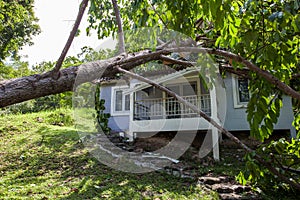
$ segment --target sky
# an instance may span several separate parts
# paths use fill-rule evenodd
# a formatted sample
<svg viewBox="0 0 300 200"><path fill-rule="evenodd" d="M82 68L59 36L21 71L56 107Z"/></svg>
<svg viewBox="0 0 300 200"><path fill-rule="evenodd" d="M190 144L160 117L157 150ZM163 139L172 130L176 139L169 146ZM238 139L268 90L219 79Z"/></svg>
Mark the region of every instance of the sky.
<svg viewBox="0 0 300 200"><path fill-rule="evenodd" d="M25 46L22 51L19 52L23 55L27 55L27 58L23 58L23 60L28 61L31 66L39 63L43 61L56 61L60 55L63 48L68 38L71 31L77 15L79 7L81 0L35 0L35 7L34 9L36 17L39 18L39 24L42 32L33 38L34 45L30 46ZM92 34L92 37L87 37L85 30L88 24L87 19L87 8L85 12L85 15L82 20L79 28L81 31L80 37L75 37L71 46L69 50L68 55L76 55L81 52L81 48L84 46L89 46L94 48L98 47L101 42L102 41L98 40L96 34Z"/></svg>

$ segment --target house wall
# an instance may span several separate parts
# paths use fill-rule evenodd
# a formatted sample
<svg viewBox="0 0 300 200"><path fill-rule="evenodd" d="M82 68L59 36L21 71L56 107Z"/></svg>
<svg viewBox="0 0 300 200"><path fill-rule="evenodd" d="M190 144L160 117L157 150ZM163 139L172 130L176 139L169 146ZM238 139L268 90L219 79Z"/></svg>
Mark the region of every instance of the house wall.
<svg viewBox="0 0 300 200"><path fill-rule="evenodd" d="M242 131L249 130L249 125L247 121L247 117L246 108L234 108L232 78L230 74L227 74L226 78L222 81L224 81L225 92L218 92L222 90L217 90L217 103L218 107L223 107L220 115L221 121L226 129L230 131ZM278 122L275 126L275 129L282 130L291 130L292 136L296 136L295 129L291 126L294 116L293 117L291 98L287 96L283 96L283 105L280 116ZM129 128L129 115L119 115L117 116L111 116L109 120L109 124L110 128L114 131L127 131ZM111 103L112 88L115 84L106 84L101 87L101 93L100 95L102 99L105 99L105 105L106 109L105 112L110 113L112 104ZM161 94L155 93L159 96Z"/></svg>
<svg viewBox="0 0 300 200"><path fill-rule="evenodd" d="M111 116L109 119L108 126L114 131L125 131L129 129L129 115L120 115L116 116ZM100 94L100 98L105 100L105 112L107 113L111 113L111 108L112 104L111 100L112 92L112 87L115 85L113 84L106 84L101 86Z"/></svg>
<svg viewBox="0 0 300 200"><path fill-rule="evenodd" d="M224 96L218 96L218 103L222 103L221 101L226 98L226 103L227 107L226 111L226 115L224 124L224 128L228 129L230 131L236 131L249 130L249 125L247 121L247 117L246 108L234 108L233 92L232 79L231 74L226 74L226 79L225 77L224 82L226 93L226 97ZM283 106L280 113L280 118L279 116L278 122L275 126L275 129L282 130L290 130L290 128L293 136L295 134L294 129L291 125L294 117L293 115L291 98L287 96L283 95Z"/></svg>

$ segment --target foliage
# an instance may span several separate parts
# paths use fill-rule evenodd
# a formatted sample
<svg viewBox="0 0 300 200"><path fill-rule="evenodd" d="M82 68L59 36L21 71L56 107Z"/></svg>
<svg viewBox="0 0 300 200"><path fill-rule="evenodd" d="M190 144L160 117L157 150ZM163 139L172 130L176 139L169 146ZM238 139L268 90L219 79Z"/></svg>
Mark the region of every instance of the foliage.
<svg viewBox="0 0 300 200"><path fill-rule="evenodd" d="M125 31L143 27L163 27L178 31L187 35L195 39L199 36L205 37L215 42L209 46L216 48L229 49L233 52L242 56L278 78L289 85L293 74L300 73L300 68L296 66L299 57L300 31L300 18L299 11L300 1L296 0L282 1L278 0L274 1L246 0L225 1L219 0L208 1L178 0L173 1L167 0L158 1L138 0L132 1L119 1L121 14ZM265 105L267 99L271 99L274 95L278 97L273 85L269 84L265 79L258 79L259 75L253 73L250 86L251 91L257 91L258 95L255 94L251 96L253 103L248 108L248 117L251 127L251 134L261 140L267 139L273 129L273 125L276 123L281 106L279 106L280 100L275 100L271 111L267 111L270 105ZM112 7L110 1L92 0L89 14L89 19L90 25L88 29L94 28L98 30L100 39L106 37L116 34L117 31ZM258 120L261 113L271 116L264 119ZM233 62L233 67L243 67L240 65ZM150 38L146 33L144 39ZM129 33L128 38L134 39ZM263 110L263 112L255 112L257 110ZM141 38L136 36L136 40Z"/></svg>
<svg viewBox="0 0 300 200"><path fill-rule="evenodd" d="M152 27L167 28L179 31L194 39L203 37L207 40L212 41L207 47L227 49L245 58L278 78L283 82L290 86L293 75L300 73L299 63L300 21L299 9L300 5L299 0L275 1L267 0L236 0L232 1L226 0L214 0L210 1L200 0L177 0L173 1L167 0L137 0L131 1L119 0L120 8L125 31L145 26ZM36 20L33 15L32 6L33 1L0 1L0 8L0 29L1 37L0 61L7 57L17 55L17 50L25 44L30 43L31 36L38 33L38 27L34 24ZM251 135L263 141L272 133L274 125L277 121L282 103L282 95L269 83L257 74L252 73L249 88L252 93L248 109L248 119L251 129ZM96 29L100 39L117 33L117 29L112 6L110 0L91 0L89 12L89 19L90 25L86 30ZM260 181L260 175L269 176L267 171L256 163L250 155L247 159L249 160L247 167L251 172L250 180ZM88 56L84 55L85 61L103 57L96 52ZM11 67L3 67L2 71L10 78L13 71ZM290 147L285 141L284 150L279 154L285 155ZM39 72L44 72L43 68L48 69L47 64L38 67ZM268 147L273 154L277 151L274 145ZM295 81L293 87L299 91L299 82ZM297 129L299 123L297 115L294 123ZM240 64L233 62L233 67L242 68ZM78 62L76 58L70 60L72 65ZM287 172L283 172L285 176L292 176ZM206 44L199 39L199 44ZM94 101L94 95L89 99ZM263 150L256 152L263 154ZM297 106L300 102L294 102ZM295 160L299 160L298 156ZM275 183L274 179L270 178Z"/></svg>
<svg viewBox="0 0 300 200"><path fill-rule="evenodd" d="M100 91L101 87L100 84L97 84L95 94L95 106L97 123L97 127L98 127L100 132L102 133L108 134L110 131L111 130L109 126L108 125L108 120L110 116L110 114L109 113L105 113L105 108L104 103L105 105L105 100L100 98Z"/></svg>
<svg viewBox="0 0 300 200"><path fill-rule="evenodd" d="M59 94L42 97L35 99L33 112L37 112L42 110L46 110L60 108L67 108L72 106L72 92L65 92Z"/></svg>
<svg viewBox="0 0 300 200"><path fill-rule="evenodd" d="M6 108L2 109L2 113L7 114L14 114L21 113L19 114L29 113L33 111L34 109L34 104L35 100L31 100L23 102L16 104L12 105Z"/></svg>
<svg viewBox="0 0 300 200"><path fill-rule="evenodd" d="M3 60L8 57L17 57L18 50L20 50L23 46L28 44L31 45L32 36L37 35L40 31L39 27L37 24L38 19L34 15L33 5L34 1L32 0L23 0L17 1L5 0L1 0L0 3L0 67L3 63Z"/></svg>
<svg viewBox="0 0 300 200"><path fill-rule="evenodd" d="M20 59L13 59L5 64L3 64L0 68L0 80L3 79L5 80L20 77L27 76L32 74L33 73L32 70L30 70L28 66L28 62L21 61Z"/></svg>
<svg viewBox="0 0 300 200"><path fill-rule="evenodd" d="M297 138L300 138L300 110L296 110L295 117L295 121L294 119L293 125L298 133L297 136Z"/></svg>
<svg viewBox="0 0 300 200"><path fill-rule="evenodd" d="M72 105L72 92L65 92L59 94L42 97L32 100L27 101L9 106L3 109L3 112L7 114L11 113L12 114L16 114L18 113L23 114L33 112L38 112L44 110L53 110L59 108L70 108Z"/></svg>
<svg viewBox="0 0 300 200"><path fill-rule="evenodd" d="M274 123L275 125L280 114L280 110L282 106L282 102L281 95L274 91L272 96L267 96L273 91L260 90L256 89L251 91L251 98L248 104L248 110L247 108L248 116L248 121L252 129L251 132L251 136L258 139L262 141L272 135L273 131ZM252 85L264 84L264 81L256 80Z"/></svg>
<svg viewBox="0 0 300 200"><path fill-rule="evenodd" d="M49 124L53 125L66 126L72 126L74 122L74 120L72 114L69 109L64 108L62 109L57 109L53 111L48 113L45 115L45 119L41 119L44 121Z"/></svg>
<svg viewBox="0 0 300 200"><path fill-rule="evenodd" d="M282 138L277 141L271 141L270 143L263 145L254 153L245 155L246 165L246 171L239 174L239 178L240 182L245 183L248 181L254 183L258 187L266 191L271 190L275 191L282 190L290 190L289 185L281 182L279 178L271 173L265 168L260 165L254 158L255 153L260 154L266 161L270 161L274 167L281 172L283 176L291 177L291 179L297 181L295 182L300 182L300 153L300 140L294 138L289 141L283 138Z"/></svg>
<svg viewBox="0 0 300 200"><path fill-rule="evenodd" d="M81 54L80 52L77 56L79 60L84 63L87 62L91 62L97 60L101 60L109 58L113 56L115 56L115 52L111 49L102 49L96 50L90 47L89 47L86 46L81 49Z"/></svg>

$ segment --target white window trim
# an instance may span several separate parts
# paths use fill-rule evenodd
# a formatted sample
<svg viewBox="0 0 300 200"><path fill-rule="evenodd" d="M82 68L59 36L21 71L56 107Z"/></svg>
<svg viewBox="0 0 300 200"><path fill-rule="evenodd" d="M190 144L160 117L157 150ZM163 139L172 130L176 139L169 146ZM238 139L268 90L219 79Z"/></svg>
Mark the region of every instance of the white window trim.
<svg viewBox="0 0 300 200"><path fill-rule="evenodd" d="M130 110L125 111L125 96L127 95L124 95L125 90L129 89L129 87L127 86L113 86L115 87L111 87L111 113L110 111L111 116L117 116L128 115L130 114ZM115 101L116 91L121 91L119 90L123 91L122 98L122 111L115 111L115 103L116 103Z"/></svg>
<svg viewBox="0 0 300 200"><path fill-rule="evenodd" d="M248 102L240 102L239 98L238 83L238 76L233 74L231 75L232 79L232 84L233 96L233 100L234 108L247 108ZM251 94L250 95L251 97Z"/></svg>

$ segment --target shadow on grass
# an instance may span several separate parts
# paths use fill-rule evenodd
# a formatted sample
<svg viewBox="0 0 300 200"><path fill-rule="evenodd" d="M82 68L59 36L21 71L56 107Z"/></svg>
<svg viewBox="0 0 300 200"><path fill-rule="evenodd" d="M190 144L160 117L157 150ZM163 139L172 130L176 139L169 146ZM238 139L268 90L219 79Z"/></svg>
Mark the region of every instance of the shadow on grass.
<svg viewBox="0 0 300 200"><path fill-rule="evenodd" d="M91 175L82 179L79 185L78 191L74 192L67 196L60 199L81 199L92 198L97 197L101 199L107 198L112 199L153 199L158 198L163 196L169 199L181 199L190 195L198 198L196 199L203 199L200 197L210 196L210 199L217 198L216 193L215 195L203 192L196 184L197 183L188 179L181 179L162 173L154 172L146 174L142 174L138 175L114 171L109 169L108 172L110 174L95 176L96 175ZM98 166L102 168L104 166Z"/></svg>
<svg viewBox="0 0 300 200"><path fill-rule="evenodd" d="M12 152L1 158L6 163L0 168L3 173L4 180L2 184L9 191L4 191L3 195L12 195L19 198L27 197L31 198L58 199L102 199L106 198L111 199L152 199L162 197L172 199L181 199L185 197L200 199L217 199L217 194L210 191L205 191L200 187L191 179L182 179L160 172L155 172L144 174L133 174L117 171L102 164L90 155L79 140L78 133L74 130L66 128L48 126L39 128L29 141L29 135L18 140L18 145L25 147L19 152ZM0 183L0 193L2 192Z"/></svg>

